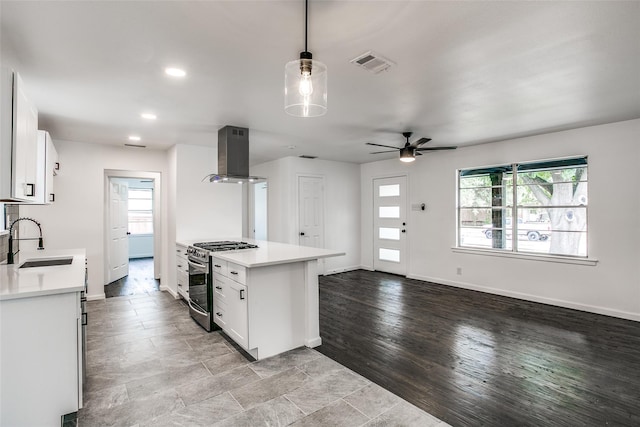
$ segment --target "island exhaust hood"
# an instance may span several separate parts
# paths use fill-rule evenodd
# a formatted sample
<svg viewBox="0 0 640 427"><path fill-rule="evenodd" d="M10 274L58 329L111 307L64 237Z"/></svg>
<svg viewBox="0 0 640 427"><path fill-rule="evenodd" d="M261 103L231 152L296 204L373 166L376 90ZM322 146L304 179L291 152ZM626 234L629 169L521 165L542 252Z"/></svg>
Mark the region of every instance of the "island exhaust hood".
<svg viewBox="0 0 640 427"><path fill-rule="evenodd" d="M249 129L232 126L225 126L218 131L218 173L207 175L203 180L207 179L211 182L216 183L239 183L264 181L264 178L249 175Z"/></svg>

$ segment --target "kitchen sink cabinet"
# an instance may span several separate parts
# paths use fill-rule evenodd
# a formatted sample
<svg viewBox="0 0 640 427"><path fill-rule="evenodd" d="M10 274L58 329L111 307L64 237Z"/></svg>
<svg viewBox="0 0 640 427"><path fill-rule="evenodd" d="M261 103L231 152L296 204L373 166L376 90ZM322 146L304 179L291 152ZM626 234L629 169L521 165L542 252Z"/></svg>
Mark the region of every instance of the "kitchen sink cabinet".
<svg viewBox="0 0 640 427"><path fill-rule="evenodd" d="M177 288L178 292L185 300L189 301L189 271L187 257L187 247L178 243L176 245L176 268Z"/></svg>
<svg viewBox="0 0 640 427"><path fill-rule="evenodd" d="M0 389L2 397L0 425L13 426L47 426L60 425L61 415L76 412L82 405L82 335L81 292L70 292L59 294L0 301L1 355L1 380Z"/></svg>

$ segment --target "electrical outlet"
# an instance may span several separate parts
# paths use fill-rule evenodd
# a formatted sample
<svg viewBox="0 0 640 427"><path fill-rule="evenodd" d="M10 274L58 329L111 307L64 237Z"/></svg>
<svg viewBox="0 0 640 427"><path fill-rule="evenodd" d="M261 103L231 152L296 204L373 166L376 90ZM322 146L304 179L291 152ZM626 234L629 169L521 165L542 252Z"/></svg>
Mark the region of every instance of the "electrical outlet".
<svg viewBox="0 0 640 427"><path fill-rule="evenodd" d="M458 274L456 275L462 275L462 269L461 267L457 267L456 273Z"/></svg>

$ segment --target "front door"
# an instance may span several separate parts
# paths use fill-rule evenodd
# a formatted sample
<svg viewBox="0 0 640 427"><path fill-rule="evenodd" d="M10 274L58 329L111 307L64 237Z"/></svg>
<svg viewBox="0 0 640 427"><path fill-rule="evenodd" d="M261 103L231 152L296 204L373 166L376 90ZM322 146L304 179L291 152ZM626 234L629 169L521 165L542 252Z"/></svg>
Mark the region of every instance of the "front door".
<svg viewBox="0 0 640 427"><path fill-rule="evenodd" d="M402 275L406 275L407 266L406 259L406 232L407 228L406 217L406 176L399 177L374 179L374 269L380 271Z"/></svg>
<svg viewBox="0 0 640 427"><path fill-rule="evenodd" d="M110 179L109 206L109 218L110 222L109 227L110 232L109 253L109 274L108 283L118 280L128 275L129 271L128 210L128 183L114 179Z"/></svg>

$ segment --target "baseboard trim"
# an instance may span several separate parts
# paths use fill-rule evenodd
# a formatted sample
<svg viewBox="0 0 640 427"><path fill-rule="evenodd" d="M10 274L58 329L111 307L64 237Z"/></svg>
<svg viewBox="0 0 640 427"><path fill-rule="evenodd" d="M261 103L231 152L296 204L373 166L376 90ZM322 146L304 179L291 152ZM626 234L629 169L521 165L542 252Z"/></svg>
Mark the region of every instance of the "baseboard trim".
<svg viewBox="0 0 640 427"><path fill-rule="evenodd" d="M103 292L102 294L90 295L86 295L86 297L87 301L102 300L106 299L106 294Z"/></svg>
<svg viewBox="0 0 640 427"><path fill-rule="evenodd" d="M328 275L340 273L348 272L357 270L362 268L359 266L351 266L347 267L336 269L329 270L324 273L324 275Z"/></svg>
<svg viewBox="0 0 640 427"><path fill-rule="evenodd" d="M170 288L166 286L160 285L159 287L160 291L165 291L172 295L174 299L179 299L180 297L180 295L176 292L174 291Z"/></svg>
<svg viewBox="0 0 640 427"><path fill-rule="evenodd" d="M314 348L319 346L322 344L322 340L321 337L315 337L317 338L310 339L305 341L305 346L310 348Z"/></svg>
<svg viewBox="0 0 640 427"><path fill-rule="evenodd" d="M522 300L540 303L582 311L635 321L640 321L640 314L611 309L603 307L577 303L558 299L542 297L530 294L510 291L462 282L452 281L434 277L430 277L415 275L408 275L407 278L413 279L451 286L466 289L478 291L496 295L510 297Z"/></svg>

